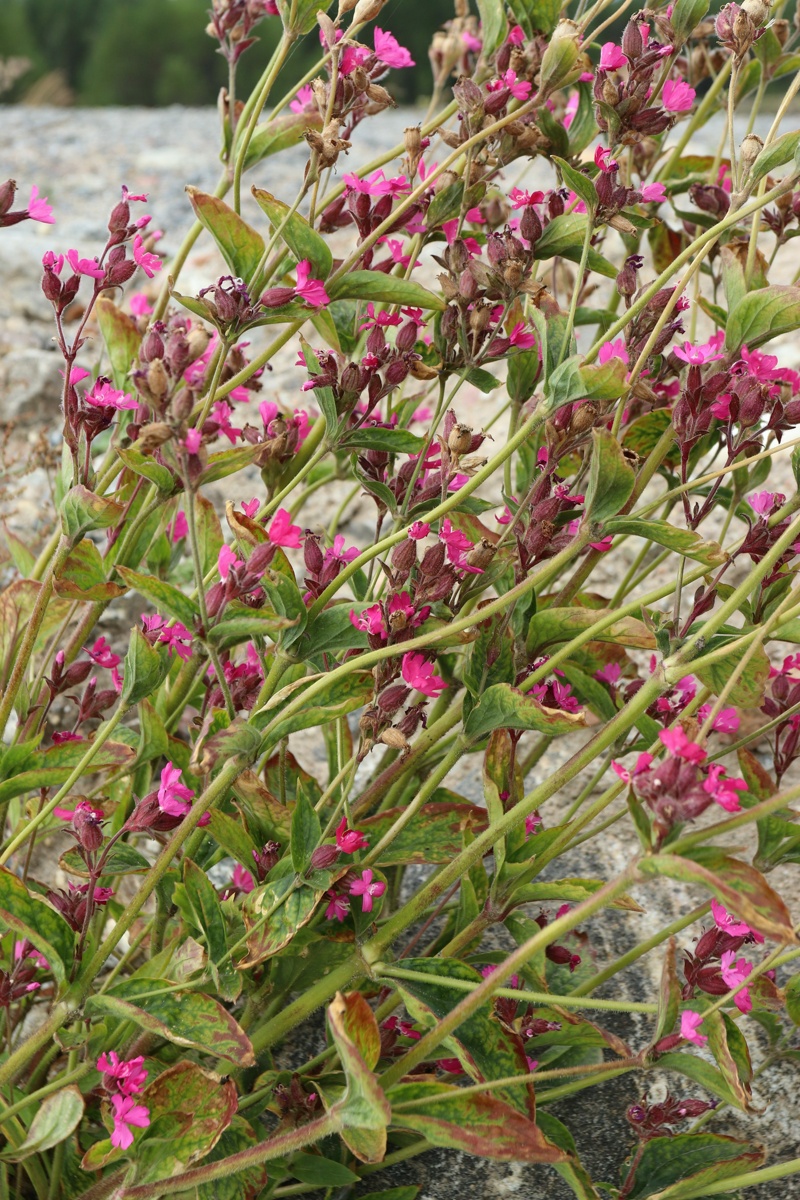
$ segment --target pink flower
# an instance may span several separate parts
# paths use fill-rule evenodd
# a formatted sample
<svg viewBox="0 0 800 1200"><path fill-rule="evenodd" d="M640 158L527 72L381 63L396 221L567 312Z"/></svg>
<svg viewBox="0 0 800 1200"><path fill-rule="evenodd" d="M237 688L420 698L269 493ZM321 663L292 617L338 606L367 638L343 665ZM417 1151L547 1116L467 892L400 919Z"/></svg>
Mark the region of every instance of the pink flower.
<svg viewBox="0 0 800 1200"><path fill-rule="evenodd" d="M181 770L168 761L161 772L161 781L158 790L158 803L162 811L174 816L183 817L189 811L194 794L192 790L180 783Z"/></svg>
<svg viewBox="0 0 800 1200"><path fill-rule="evenodd" d="M531 835L535 834L542 825L542 819L537 811L525 817L525 833L526 841Z"/></svg>
<svg viewBox="0 0 800 1200"><path fill-rule="evenodd" d="M471 567L466 562L465 556L475 547L472 541L460 530L452 526L450 519L445 517L439 534L440 540L444 542L447 550L447 557L453 564L466 570L470 573L483 573L479 568Z"/></svg>
<svg viewBox="0 0 800 1200"><path fill-rule="evenodd" d="M713 800L728 812L738 812L741 808L738 792L748 790L746 782L742 779L725 778L725 769L719 764L710 765L708 777L703 784L703 789L712 796Z"/></svg>
<svg viewBox="0 0 800 1200"><path fill-rule="evenodd" d="M111 1135L111 1145L119 1149L127 1149L132 1145L134 1138L130 1126L137 1128L147 1128L151 1122L148 1108L143 1105L136 1104L133 1097L129 1096L113 1095L110 1100L113 1108L114 1129Z"/></svg>
<svg viewBox="0 0 800 1200"><path fill-rule="evenodd" d="M680 1031L683 1038L699 1047L703 1047L708 1042L708 1037L699 1033L698 1030L703 1021L702 1015L690 1009L681 1013Z"/></svg>
<svg viewBox="0 0 800 1200"><path fill-rule="evenodd" d="M310 85L305 85L298 90L295 98L291 102L289 106L291 111L298 113L302 112L313 103L313 91Z"/></svg>
<svg viewBox="0 0 800 1200"><path fill-rule="evenodd" d="M103 1083L107 1090L115 1089L124 1095L132 1095L141 1091L148 1074L143 1065L145 1059L141 1055L129 1060L120 1059L116 1051L112 1051L108 1054L102 1053L97 1060L97 1069L103 1073L105 1077Z"/></svg>
<svg viewBox="0 0 800 1200"><path fill-rule="evenodd" d="M619 338L611 342L607 342L602 345L598 352L598 361L601 365L610 361L615 358L622 360L625 364L629 364L629 356L623 338Z"/></svg>
<svg viewBox="0 0 800 1200"><path fill-rule="evenodd" d="M645 185L641 189L642 200L647 203L658 203L666 200L666 193L664 183L657 182Z"/></svg>
<svg viewBox="0 0 800 1200"><path fill-rule="evenodd" d="M521 26L517 25L514 25L509 32L507 40L511 45L520 45L524 44L525 38L524 32Z"/></svg>
<svg viewBox="0 0 800 1200"><path fill-rule="evenodd" d="M711 900L711 910L717 928L733 937L746 936L752 932L750 926L743 922L739 921L720 904L715 898Z"/></svg>
<svg viewBox="0 0 800 1200"><path fill-rule="evenodd" d="M300 539L301 527L292 524L289 512L281 508L277 512L267 531L269 538L273 545L289 548L298 548L302 545Z"/></svg>
<svg viewBox="0 0 800 1200"><path fill-rule="evenodd" d="M415 63L407 49L399 45L397 39L390 33L375 27L373 35L375 55L389 68L402 68L414 66Z"/></svg>
<svg viewBox="0 0 800 1200"><path fill-rule="evenodd" d="M696 94L695 90L682 80L668 80L664 86L662 95L664 107L669 111L675 113L689 111L692 107Z"/></svg>
<svg viewBox="0 0 800 1200"><path fill-rule="evenodd" d="M131 295L129 299L129 305L131 313L136 316L150 315L154 311L148 300L144 292L136 292Z"/></svg>
<svg viewBox="0 0 800 1200"><path fill-rule="evenodd" d="M359 556L359 551L357 547L345 548L345 539L343 535L337 534L334 539L333 546L326 549L323 560L323 568L335 564L343 565L352 561Z"/></svg>
<svg viewBox="0 0 800 1200"><path fill-rule="evenodd" d="M242 511L249 519L254 519L260 507L260 503L257 498L253 498L250 502L242 502Z"/></svg>
<svg viewBox="0 0 800 1200"><path fill-rule="evenodd" d="M373 899L382 896L386 889L385 882L378 880L373 881L373 873L371 869L362 870L361 878L352 882L349 889L349 895L362 897L362 912L371 912L373 908Z"/></svg>
<svg viewBox="0 0 800 1200"><path fill-rule="evenodd" d="M513 328L509 334L508 339L511 345L523 350L532 348L536 344L536 339L533 333L525 331L525 326L523 322L519 322Z"/></svg>
<svg viewBox="0 0 800 1200"><path fill-rule="evenodd" d="M630 783L634 777L649 769L653 761L653 756L645 752L639 755L635 765L633 771L629 771L619 763L612 761L611 765L613 770L623 782Z"/></svg>
<svg viewBox="0 0 800 1200"><path fill-rule="evenodd" d="M527 100L532 90L532 84L525 80L518 80L517 73L512 69L508 69L497 79L490 81L487 85L487 90L492 92L508 89L513 97L521 102Z"/></svg>
<svg viewBox="0 0 800 1200"><path fill-rule="evenodd" d="M193 427L188 430L182 443L190 455L195 455L199 452L202 442L202 432L198 429Z"/></svg>
<svg viewBox="0 0 800 1200"><path fill-rule="evenodd" d="M387 194L396 196L411 191L411 186L406 177L402 176L386 179L383 170L378 169L365 179L362 179L354 173L349 173L343 176L343 182L347 188L372 196L378 196Z"/></svg>
<svg viewBox="0 0 800 1200"><path fill-rule="evenodd" d="M595 678L612 686L616 686L621 677L621 668L619 663L611 663L595 672Z"/></svg>
<svg viewBox="0 0 800 1200"><path fill-rule="evenodd" d="M411 524L408 530L408 536L414 540L422 540L428 536L430 532L430 524L417 520Z"/></svg>
<svg viewBox="0 0 800 1200"><path fill-rule="evenodd" d="M611 149L600 146L595 149L594 160L595 164L603 173L610 173L618 170L618 162L611 157L612 152Z"/></svg>
<svg viewBox="0 0 800 1200"><path fill-rule="evenodd" d="M727 950L721 956L720 969L723 980L730 989L739 989L734 996L734 1002L741 1012L746 1013L752 1009L752 1002L748 986L743 983L753 969L752 964L743 958L735 960L735 951Z"/></svg>
<svg viewBox="0 0 800 1200"><path fill-rule="evenodd" d="M153 278L156 272L162 268L162 261L158 255L148 252L144 249L143 240L140 234L137 233L134 238L132 247L134 260L149 278Z"/></svg>
<svg viewBox="0 0 800 1200"><path fill-rule="evenodd" d="M481 40L473 35L468 30L464 30L461 34L462 41L467 49L473 53L480 53L483 44Z"/></svg>
<svg viewBox="0 0 800 1200"><path fill-rule="evenodd" d="M347 854L351 854L356 851L367 847L368 842L361 831L356 830L352 830L347 827L347 818L343 816L336 831L336 844L341 852Z"/></svg>
<svg viewBox="0 0 800 1200"><path fill-rule="evenodd" d="M382 310L376 313L373 302L369 301L367 307L367 318L358 328L359 332L371 328L388 328L392 326L398 326L402 324L402 316L398 313L391 313L385 310Z"/></svg>
<svg viewBox="0 0 800 1200"><path fill-rule="evenodd" d="M710 407L712 415L721 420L729 421L731 418L730 404L732 399L731 393L721 393Z"/></svg>
<svg viewBox="0 0 800 1200"><path fill-rule="evenodd" d="M383 619L383 613L381 605L377 603L365 609L359 614L354 610L350 610L349 617L352 625L356 628L367 632L370 636L379 637L384 639L388 636Z"/></svg>
<svg viewBox="0 0 800 1200"><path fill-rule="evenodd" d="M322 282L318 280L310 279L311 263L307 258L298 262L296 271L297 281L295 289L295 294L303 299L310 307L319 308L326 306L330 302Z"/></svg>
<svg viewBox="0 0 800 1200"><path fill-rule="evenodd" d="M166 646L170 655L175 652L184 662L191 658L193 635L182 623L175 621L172 625L168 624L165 618L159 615L142 615L145 636L152 645L161 644Z"/></svg>
<svg viewBox="0 0 800 1200"><path fill-rule="evenodd" d="M325 917L329 920L335 919L342 922L346 919L349 911L349 899L347 895L340 894L333 891L329 891L325 893L329 901L326 908Z"/></svg>
<svg viewBox="0 0 800 1200"><path fill-rule="evenodd" d="M105 269L99 264L97 259L79 258L77 250L71 249L67 251L66 258L75 274L88 276L100 280L104 278L105 274Z"/></svg>
<svg viewBox="0 0 800 1200"><path fill-rule="evenodd" d="M252 873L237 862L233 869L231 882L232 888L239 892L250 893L253 889L255 885Z"/></svg>
<svg viewBox="0 0 800 1200"><path fill-rule="evenodd" d="M86 647L85 651L87 655L96 665L104 668L111 669L119 665L121 657L113 653L107 643L105 638L101 636L95 642L91 648Z"/></svg>
<svg viewBox="0 0 800 1200"><path fill-rule="evenodd" d="M447 685L443 679L434 674L435 662L428 662L421 653L407 653L403 656L401 672L403 679L411 687L432 698L436 698L446 689Z"/></svg>
<svg viewBox="0 0 800 1200"><path fill-rule="evenodd" d="M229 545L225 544L220 548L218 555L218 570L222 580L227 580L230 569L237 566L243 566L244 564L237 556L234 550Z"/></svg>
<svg viewBox="0 0 800 1200"><path fill-rule="evenodd" d="M740 721L736 708L729 707L721 710L714 720L712 727L713 731L723 733L734 733L739 729ZM699 721L705 722L711 710L710 704L705 704L698 709L697 716Z"/></svg>
<svg viewBox="0 0 800 1200"><path fill-rule="evenodd" d="M659 739L670 753L687 761L701 764L706 758L706 751L699 745L689 740L682 727L678 725L674 729L662 730L659 734Z"/></svg>
<svg viewBox="0 0 800 1200"><path fill-rule="evenodd" d="M188 536L188 524L185 511L181 510L176 515L172 523L167 526L167 532L174 544Z"/></svg>
<svg viewBox="0 0 800 1200"><path fill-rule="evenodd" d="M107 379L100 377L95 382L90 391L85 393L85 401L95 407L113 408L119 410L127 410L138 409L139 403L128 393L115 389Z"/></svg>
<svg viewBox="0 0 800 1200"><path fill-rule="evenodd" d="M627 65L627 60L621 49L613 42L609 41L602 45L599 66L601 70L612 71L623 67Z"/></svg>
<svg viewBox="0 0 800 1200"><path fill-rule="evenodd" d="M762 516L769 516L775 507L780 507L785 501L785 495L778 493L765 492L755 493L745 498L754 512Z"/></svg>
<svg viewBox="0 0 800 1200"><path fill-rule="evenodd" d="M55 223L52 207L48 203L47 197L40 197L38 191L38 187L34 184L31 189L31 193L27 211L29 218L42 223L51 224Z"/></svg>
<svg viewBox="0 0 800 1200"><path fill-rule="evenodd" d="M708 362L723 358L722 353L715 353L711 342L696 346L686 340L681 347L675 347L673 352L678 359L693 365L701 365Z"/></svg>

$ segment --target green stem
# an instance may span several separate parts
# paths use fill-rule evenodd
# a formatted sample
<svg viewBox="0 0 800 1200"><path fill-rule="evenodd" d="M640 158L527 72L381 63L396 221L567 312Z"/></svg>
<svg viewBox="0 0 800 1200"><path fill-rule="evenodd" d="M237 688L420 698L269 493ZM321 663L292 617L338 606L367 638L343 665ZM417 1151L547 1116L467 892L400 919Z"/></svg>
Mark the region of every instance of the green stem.
<svg viewBox="0 0 800 1200"><path fill-rule="evenodd" d="M573 994L557 995L552 993L502 987L497 987L493 994L502 997L517 999L544 1006L560 1005L568 1007L591 1009L601 1011L655 1013L659 1009L656 1003L633 1002L583 998ZM372 969L374 975L379 978L384 978L415 981L429 983L430 976L422 972L403 968L395 965L375 964ZM465 992L474 992L479 985L468 980L452 979L443 977L437 981L437 985Z"/></svg>

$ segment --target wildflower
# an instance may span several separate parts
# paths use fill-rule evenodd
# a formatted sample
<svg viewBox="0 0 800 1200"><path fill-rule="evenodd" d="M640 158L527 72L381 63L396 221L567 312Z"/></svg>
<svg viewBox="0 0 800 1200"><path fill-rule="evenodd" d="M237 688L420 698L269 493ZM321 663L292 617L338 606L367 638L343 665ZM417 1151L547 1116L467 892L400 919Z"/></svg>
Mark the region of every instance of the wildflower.
<svg viewBox="0 0 800 1200"><path fill-rule="evenodd" d="M397 69L414 66L415 63L407 49L399 45L397 40L391 33L382 30L376 26L373 33L373 42L376 57L388 67Z"/></svg>
<svg viewBox="0 0 800 1200"><path fill-rule="evenodd" d="M601 70L612 71L623 67L627 65L627 60L621 49L613 42L609 41L602 45L599 66Z"/></svg>
<svg viewBox="0 0 800 1200"><path fill-rule="evenodd" d="M356 830L352 830L347 827L347 818L343 816L336 830L336 843L341 853L350 854L367 847L368 842L361 831Z"/></svg>
<svg viewBox="0 0 800 1200"><path fill-rule="evenodd" d="M247 502L242 502L242 510L245 516L251 519L254 519L260 507L260 502L256 497Z"/></svg>
<svg viewBox="0 0 800 1200"><path fill-rule="evenodd" d="M653 761L653 756L645 752L639 755L633 770L630 772L619 763L612 761L611 765L613 770L623 782L630 783L638 775L648 771Z"/></svg>
<svg viewBox="0 0 800 1200"><path fill-rule="evenodd" d="M443 679L434 674L435 662L428 662L421 653L408 653L403 656L401 672L404 680L411 687L432 698L436 698L446 689L447 685Z"/></svg>
<svg viewBox="0 0 800 1200"><path fill-rule="evenodd" d="M343 535L335 535L333 546L326 549L323 560L323 566L330 566L334 564L341 566L352 561L358 557L359 551L357 547L345 548L345 539Z"/></svg>
<svg viewBox="0 0 800 1200"><path fill-rule="evenodd" d="M281 508L277 512L267 531L268 537L273 545L288 548L299 548L301 544L300 538L301 528L292 524L289 512Z"/></svg>
<svg viewBox="0 0 800 1200"><path fill-rule="evenodd" d="M326 895L329 901L326 910L325 915L326 919L331 920L335 919L342 922L346 919L349 911L349 896L332 891L327 891Z"/></svg>
<svg viewBox="0 0 800 1200"><path fill-rule="evenodd" d="M66 258L75 274L88 276L100 280L104 278L105 274L105 269L99 264L97 259L79 258L77 250L71 249L67 251ZM59 264L63 264L63 255L57 260ZM56 274L60 273L61 265L56 270Z"/></svg>
<svg viewBox="0 0 800 1200"><path fill-rule="evenodd" d="M707 1036L699 1033L698 1030L703 1021L702 1015L690 1009L681 1013L680 1031L683 1038L700 1047L704 1046L708 1040Z"/></svg>
<svg viewBox="0 0 800 1200"><path fill-rule="evenodd" d="M529 192L515 187L510 190L508 197L514 210L531 206L542 203L544 199L544 193L540 191Z"/></svg>
<svg viewBox="0 0 800 1200"><path fill-rule="evenodd" d="M100 376L94 383L90 391L85 393L85 401L94 407L101 408L111 408L119 410L127 410L138 409L139 404L130 394L114 388L109 380Z"/></svg>
<svg viewBox="0 0 800 1200"><path fill-rule="evenodd" d="M767 517L771 515L774 509L781 506L785 501L785 495L778 493L765 492L755 493L747 497L747 502L756 514Z"/></svg>
<svg viewBox="0 0 800 1200"><path fill-rule="evenodd" d="M149 278L153 278L156 272L162 268L162 262L159 256L144 249L143 240L141 234L137 233L134 238L132 247L134 259L136 263L145 273Z"/></svg>
<svg viewBox="0 0 800 1200"><path fill-rule="evenodd" d="M514 25L509 32L507 42L513 45L523 45L525 40L525 35L522 27L518 25Z"/></svg>
<svg viewBox="0 0 800 1200"><path fill-rule="evenodd" d="M621 677L621 668L619 664L611 662L605 667L595 672L595 678L612 686L617 686Z"/></svg>
<svg viewBox="0 0 800 1200"><path fill-rule="evenodd" d="M386 889L386 883L379 880L373 880L373 871L368 868L362 871L361 878L355 880L350 884L349 893L353 896L362 896L362 912L371 912L373 908L373 900L383 895Z"/></svg>
<svg viewBox="0 0 800 1200"><path fill-rule="evenodd" d="M508 338L510 345L515 346L521 350L531 349L536 344L536 339L534 334L530 332L525 332L525 324L519 321L513 328L509 334Z"/></svg>
<svg viewBox="0 0 800 1200"><path fill-rule="evenodd" d="M111 1102L113 1109L114 1129L111 1135L111 1145L119 1149L127 1149L132 1145L134 1138L130 1127L141 1128L147 1128L150 1123L150 1116L148 1108L143 1105L136 1104L132 1096L112 1095Z"/></svg>
<svg viewBox="0 0 800 1200"><path fill-rule="evenodd" d="M618 162L611 157L612 152L611 149L600 147L595 150L594 159L595 165L604 173L608 174L618 170Z"/></svg>
<svg viewBox="0 0 800 1200"><path fill-rule="evenodd" d="M192 790L179 782L181 774L180 768L174 766L169 760L161 771L161 782L157 793L158 803L161 810L173 816L184 817L189 811L194 794Z"/></svg>
<svg viewBox="0 0 800 1200"><path fill-rule="evenodd" d="M387 179L382 169L378 169L365 179L362 179L354 173L349 173L343 176L343 182L347 188L371 196L391 195L396 196L403 194L411 190L411 186L405 176L400 176Z"/></svg>
<svg viewBox="0 0 800 1200"><path fill-rule="evenodd" d="M30 199L27 208L27 214L30 219L43 223L50 224L55 223L52 207L48 203L47 197L40 197L38 191L38 187L34 184L31 189Z"/></svg>
<svg viewBox="0 0 800 1200"><path fill-rule="evenodd" d="M629 356L623 338L619 338L609 342L604 343L600 348L598 352L598 363L604 364L616 358L622 360L625 364L629 364Z"/></svg>
<svg viewBox="0 0 800 1200"><path fill-rule="evenodd" d="M507 69L504 74L497 79L489 82L486 86L488 91L500 91L507 88L515 99L522 101L527 100L532 90L532 84L526 80L518 80L517 73L512 69Z"/></svg>
<svg viewBox="0 0 800 1200"><path fill-rule="evenodd" d="M142 616L145 637L152 645L161 644L167 646L170 656L174 651L184 662L191 658L193 635L181 622L176 621L170 626L164 617L155 614Z"/></svg>
<svg viewBox="0 0 800 1200"><path fill-rule="evenodd" d="M735 959L735 950L729 950L722 953L720 963L720 971L724 982L731 989L738 988L733 1001L742 1013L748 1013L752 1008L752 1003L749 988L744 982L753 970L752 964L743 958Z"/></svg>
<svg viewBox="0 0 800 1200"><path fill-rule="evenodd" d="M148 1074L143 1065L145 1059L141 1055L129 1060L121 1059L114 1050L109 1053L102 1053L97 1060L97 1069L103 1073L104 1077L103 1084L107 1090L115 1090L125 1095L132 1095L141 1091Z"/></svg>
<svg viewBox="0 0 800 1200"><path fill-rule="evenodd" d="M222 580L227 580L231 568L241 567L245 565L237 556L231 545L223 544L218 553L218 568L219 574Z"/></svg>
<svg viewBox="0 0 800 1200"><path fill-rule="evenodd" d="M309 85L305 85L298 90L295 97L291 102L289 106L291 111L297 113L301 113L314 102L313 89Z"/></svg>
<svg viewBox="0 0 800 1200"><path fill-rule="evenodd" d="M728 812L740 812L741 806L737 792L747 790L747 783L741 779L725 778L725 768L718 764L712 764L709 769L708 777L703 784L703 789L713 797L711 798Z"/></svg>
<svg viewBox="0 0 800 1200"><path fill-rule="evenodd" d="M692 107L696 94L695 90L682 80L668 80L664 86L662 95L664 107L670 112L676 113L689 111Z"/></svg>
<svg viewBox="0 0 800 1200"><path fill-rule="evenodd" d="M666 191L663 183L655 182L644 186L639 190L643 201L647 203L657 203L666 200Z"/></svg>
<svg viewBox="0 0 800 1200"><path fill-rule="evenodd" d="M108 645L105 638L101 636L97 638L91 649L86 647L85 652L92 661L98 666L105 668L112 669L120 664L121 658L112 651Z"/></svg>
<svg viewBox="0 0 800 1200"><path fill-rule="evenodd" d="M297 280L295 288L295 294L304 300L311 308L322 308L330 303L322 281L310 279L311 263L307 258L298 262L296 272Z"/></svg>
<svg viewBox="0 0 800 1200"><path fill-rule="evenodd" d="M538 830L542 825L542 819L538 812L534 812L525 818L525 834L526 840L532 835L538 832Z"/></svg>
<svg viewBox="0 0 800 1200"><path fill-rule="evenodd" d="M236 892L249 893L253 890L255 884L252 873L237 862L233 869L231 882L232 890Z"/></svg>
<svg viewBox="0 0 800 1200"><path fill-rule="evenodd" d="M129 299L129 305L131 313L135 316L146 316L152 314L154 310L150 304L144 292L138 292L132 294Z"/></svg>
<svg viewBox="0 0 800 1200"><path fill-rule="evenodd" d="M689 762L702 763L706 757L706 753L701 746L689 740L684 731L679 725L674 728L660 731L659 736L660 740L670 753Z"/></svg>
<svg viewBox="0 0 800 1200"><path fill-rule="evenodd" d="M190 455L195 455L199 452L202 442L202 434L200 430L196 428L190 428L187 432L183 441L183 445Z"/></svg>
<svg viewBox="0 0 800 1200"><path fill-rule="evenodd" d="M715 352L718 344L712 338L707 344L695 346L690 341L685 341L682 347L675 347L673 351L676 357L685 362L694 365L700 365L723 358L723 354Z"/></svg>
<svg viewBox="0 0 800 1200"><path fill-rule="evenodd" d="M430 532L430 524L418 520L409 525L408 536L414 540L422 540L428 536Z"/></svg>
<svg viewBox="0 0 800 1200"><path fill-rule="evenodd" d="M734 733L738 730L740 722L737 710L732 706L721 710L716 716L712 725L713 731L721 733ZM705 722L711 711L711 706L707 704L702 706L698 709L697 716L699 721Z"/></svg>
<svg viewBox="0 0 800 1200"><path fill-rule="evenodd" d="M739 921L720 904L715 898L711 900L711 911L717 928L733 937L747 936L754 932L747 923Z"/></svg>
<svg viewBox="0 0 800 1200"><path fill-rule="evenodd" d="M166 528L166 532L173 544L187 537L189 532L187 518L184 510L180 510L176 515L173 521Z"/></svg>

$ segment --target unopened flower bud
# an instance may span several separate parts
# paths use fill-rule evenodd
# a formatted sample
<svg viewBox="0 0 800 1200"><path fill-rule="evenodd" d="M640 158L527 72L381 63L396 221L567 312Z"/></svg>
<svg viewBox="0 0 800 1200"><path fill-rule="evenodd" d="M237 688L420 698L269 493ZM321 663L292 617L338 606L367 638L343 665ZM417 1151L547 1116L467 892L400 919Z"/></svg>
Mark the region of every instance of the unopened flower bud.
<svg viewBox="0 0 800 1200"><path fill-rule="evenodd" d="M100 848L104 840L101 824L105 818L102 810L96 809L86 800L80 800L76 806L72 820L73 830L80 845L85 850L93 852Z"/></svg>
<svg viewBox="0 0 800 1200"><path fill-rule="evenodd" d="M180 389L173 399L171 405L172 412L176 419L180 421L186 420L192 412L193 406L193 399L189 390L185 387Z"/></svg>
<svg viewBox="0 0 800 1200"><path fill-rule="evenodd" d="M622 52L629 61L633 61L639 58L643 54L644 46L639 19L629 19L622 36L621 43Z"/></svg>
<svg viewBox="0 0 800 1200"><path fill-rule="evenodd" d="M542 224L540 219L536 210L532 205L527 205L524 210L520 222L519 231L522 237L534 248L535 244L542 235Z"/></svg>
<svg viewBox="0 0 800 1200"><path fill-rule="evenodd" d="M335 843L325 843L314 850L310 859L310 870L317 870L319 869L324 870L333 865L338 859L340 855L340 851Z"/></svg>
<svg viewBox="0 0 800 1200"><path fill-rule="evenodd" d="M165 367L162 359L155 359L149 363L147 371L147 383L150 393L156 401L162 400L169 389L170 379Z"/></svg>
<svg viewBox="0 0 800 1200"><path fill-rule="evenodd" d="M164 422L150 422L140 428L137 440L137 448L144 453L151 453L171 439L174 431L170 425Z"/></svg>
<svg viewBox="0 0 800 1200"><path fill-rule="evenodd" d="M740 147L740 162L743 179L748 174L764 145L763 140L755 134L751 133L746 136L743 140Z"/></svg>
<svg viewBox="0 0 800 1200"><path fill-rule="evenodd" d="M155 359L163 359L165 351L164 341L159 331L155 328L151 328L147 333L142 343L140 351L140 360L145 363L148 363Z"/></svg>
<svg viewBox="0 0 800 1200"><path fill-rule="evenodd" d="M190 361L194 361L202 355L207 347L211 337L210 333L206 327L199 325L192 328L187 337L187 347Z"/></svg>
<svg viewBox="0 0 800 1200"><path fill-rule="evenodd" d="M16 183L12 178L0 185L0 216L9 211L14 201L14 197L17 189Z"/></svg>
<svg viewBox="0 0 800 1200"><path fill-rule="evenodd" d="M352 20L352 26L368 23L375 19L380 13L383 7L385 0L358 0Z"/></svg>
<svg viewBox="0 0 800 1200"><path fill-rule="evenodd" d="M394 684L384 689L380 694L377 701L378 707L382 713L389 717L391 717L400 709L407 699L410 694L411 689L401 684Z"/></svg>
<svg viewBox="0 0 800 1200"><path fill-rule="evenodd" d="M766 24L770 17L771 13L771 6L768 0L743 0L741 7L757 28L761 28Z"/></svg>
<svg viewBox="0 0 800 1200"><path fill-rule="evenodd" d="M255 866L257 878L259 882L263 882L271 870L279 860L281 847L279 843L275 841L268 841L264 845L261 851L252 850L252 854Z"/></svg>
<svg viewBox="0 0 800 1200"><path fill-rule="evenodd" d="M576 24L568 19L563 19L558 22L543 56L540 71L540 94L545 94L555 90L563 84L573 70L579 54L581 38L580 32Z"/></svg>

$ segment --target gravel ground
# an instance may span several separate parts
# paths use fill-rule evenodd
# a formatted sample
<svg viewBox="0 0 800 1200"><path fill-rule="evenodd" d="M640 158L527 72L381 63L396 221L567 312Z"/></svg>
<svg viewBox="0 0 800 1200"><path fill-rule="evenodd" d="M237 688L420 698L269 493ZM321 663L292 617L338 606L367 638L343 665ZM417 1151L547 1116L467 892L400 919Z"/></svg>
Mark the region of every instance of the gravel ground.
<svg viewBox="0 0 800 1200"><path fill-rule="evenodd" d="M74 248L91 255L104 240L107 215L123 181L133 192L148 191L155 225L163 229L162 253L174 253L192 216L183 184L213 190L221 170L216 155L216 115L213 110L171 109L72 110L0 108L0 178L16 177L24 196L34 182L54 206L59 224L48 227L27 222L2 232L0 256L0 419L16 423L8 446L18 465L9 467L0 506L10 526L31 540L48 520L40 500L47 487L46 457L58 448L58 365L47 308L39 290L40 262L44 250ZM572 1193L551 1169L486 1163L452 1152L434 1151L377 1175L360 1190L415 1182L421 1186L420 1200L452 1200L465 1194L531 1200L566 1200ZM626 1106L638 1098L636 1085L626 1077L562 1103L554 1111L570 1125L592 1176L613 1182L630 1141L623 1115ZM770 1149L770 1161L800 1154L796 1069L790 1064L773 1068L757 1086L765 1114L746 1118L724 1112L714 1119L713 1128L762 1140ZM589 925L592 950L600 965L654 932L697 901L692 889L664 881L660 888L636 891L643 913L614 913ZM619 871L637 850L629 823L622 820L563 864L558 874L609 876ZM419 113L399 110L361 128L344 170L356 168L402 138L403 127L419 121ZM285 198L294 197L305 159L302 148L257 166L248 180ZM288 349L276 357L263 394L290 406L299 402L302 374L293 366L294 352ZM211 281L220 271L217 255L204 239L196 245L180 283L188 294ZM659 967L656 960L626 972L604 994L649 1000ZM486 398L464 387L458 401L459 416L477 427L489 419L501 392ZM482 796L478 759L465 757L448 779L448 786L476 801ZM365 504L353 506L345 530L350 541L365 547L372 537L372 509ZM564 739L528 780L531 786L574 753L581 739ZM606 1022L636 1047L648 1039L644 1018ZM800 1197L800 1182L789 1180L764 1186L757 1194L767 1200ZM789 336L772 343L785 366L800 367L800 340ZM307 525L324 528L334 500L329 494L303 512ZM543 810L546 825L564 815L575 794L558 795ZM256 472L237 480L236 499L259 493ZM790 899L796 887L796 872L780 871L773 882ZM712 127L693 151L714 152L720 130ZM773 282L787 282L797 265L788 253L782 275L773 273ZM264 220L248 194L243 213L258 224ZM294 751L313 763L314 752L306 737ZM787 460L779 475L786 491L794 490ZM648 588L670 579L666 567L649 577ZM596 587L613 589L617 581L600 575ZM287 1048L287 1057L306 1052L305 1043ZM679 1095L692 1091L673 1076ZM760 1043L753 1025L756 1058L759 1062ZM221 486L214 496L221 503L226 494ZM502 425L492 430L500 443Z"/></svg>

